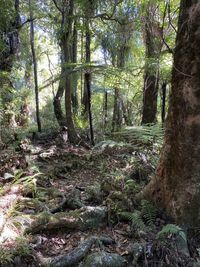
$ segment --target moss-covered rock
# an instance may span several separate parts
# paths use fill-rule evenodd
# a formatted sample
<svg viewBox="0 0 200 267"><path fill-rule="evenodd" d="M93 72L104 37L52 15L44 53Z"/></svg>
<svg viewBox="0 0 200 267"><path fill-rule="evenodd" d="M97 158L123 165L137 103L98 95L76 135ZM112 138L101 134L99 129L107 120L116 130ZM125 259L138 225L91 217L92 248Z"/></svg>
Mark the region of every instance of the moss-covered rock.
<svg viewBox="0 0 200 267"><path fill-rule="evenodd" d="M124 267L128 264L126 264L126 260L121 256L117 254L113 253L101 252L96 252L98 253L93 253L88 256L85 261L83 265L83 267L102 267L100 266L107 267Z"/></svg>

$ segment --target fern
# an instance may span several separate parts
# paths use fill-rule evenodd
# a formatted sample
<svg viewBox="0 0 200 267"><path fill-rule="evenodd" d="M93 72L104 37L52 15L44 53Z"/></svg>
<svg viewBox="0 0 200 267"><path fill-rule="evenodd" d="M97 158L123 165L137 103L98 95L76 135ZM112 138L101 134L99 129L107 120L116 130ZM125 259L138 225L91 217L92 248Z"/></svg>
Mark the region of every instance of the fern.
<svg viewBox="0 0 200 267"><path fill-rule="evenodd" d="M136 231L144 230L146 227L142 219L141 212L137 210L132 213L126 212L121 212L120 215L125 218L132 222L132 228Z"/></svg>
<svg viewBox="0 0 200 267"><path fill-rule="evenodd" d="M176 236L180 236L186 243L187 241L187 239L185 234L183 230L178 226L174 224L168 224L164 226L160 232L158 232L157 237L157 239L162 239L166 237L167 236L173 235Z"/></svg>
<svg viewBox="0 0 200 267"><path fill-rule="evenodd" d="M161 125L159 124L154 124L152 125L146 125L134 127L127 127L123 130L120 132L116 133L116 134L129 139L130 142L135 144L136 143L139 141L141 142L139 145L139 146L143 144L155 143L162 144L163 140L163 129Z"/></svg>
<svg viewBox="0 0 200 267"><path fill-rule="evenodd" d="M157 214L157 210L151 203L146 200L143 200L141 204L142 210L141 209L142 215L144 219L147 224L147 225L152 226L153 226L154 223L156 219Z"/></svg>

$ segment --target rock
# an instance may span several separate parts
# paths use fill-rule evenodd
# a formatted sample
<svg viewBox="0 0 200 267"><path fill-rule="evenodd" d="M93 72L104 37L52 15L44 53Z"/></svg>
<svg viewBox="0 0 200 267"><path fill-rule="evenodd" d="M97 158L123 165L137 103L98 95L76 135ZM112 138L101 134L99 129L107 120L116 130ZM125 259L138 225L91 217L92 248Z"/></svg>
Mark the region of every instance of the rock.
<svg viewBox="0 0 200 267"><path fill-rule="evenodd" d="M3 177L3 182L8 182L13 180L14 179L14 175L10 173L5 173Z"/></svg>
<svg viewBox="0 0 200 267"><path fill-rule="evenodd" d="M138 262L139 258L141 258L143 256L144 252L144 244L140 243L135 243L131 245L130 246L128 250L130 255L131 254L133 257L133 264L136 264Z"/></svg>
<svg viewBox="0 0 200 267"><path fill-rule="evenodd" d="M117 254L113 253L101 252L96 252L98 253L93 253L88 256L85 261L83 265L83 267L102 267L100 266L107 267L124 267L128 264L126 264L126 260L121 256Z"/></svg>
<svg viewBox="0 0 200 267"><path fill-rule="evenodd" d="M176 242L177 248L179 253L183 254L187 257L190 257L189 249L188 246L187 239L186 235L184 231L182 231L178 234L177 234L175 242Z"/></svg>
<svg viewBox="0 0 200 267"><path fill-rule="evenodd" d="M101 185L99 183L95 182L94 185L92 185L88 187L87 186L86 192L88 196L86 200L89 201L91 201L95 203L100 203L102 202L102 198Z"/></svg>

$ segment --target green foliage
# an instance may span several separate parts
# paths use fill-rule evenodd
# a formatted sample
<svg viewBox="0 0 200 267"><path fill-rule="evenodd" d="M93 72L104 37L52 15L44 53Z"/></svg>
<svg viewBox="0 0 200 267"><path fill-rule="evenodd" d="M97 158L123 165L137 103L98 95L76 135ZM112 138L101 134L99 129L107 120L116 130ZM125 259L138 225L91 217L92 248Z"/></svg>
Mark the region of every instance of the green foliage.
<svg viewBox="0 0 200 267"><path fill-rule="evenodd" d="M132 179L130 179L126 181L125 184L125 190L132 193L132 194L136 194L137 193L141 190L141 186L134 180Z"/></svg>
<svg viewBox="0 0 200 267"><path fill-rule="evenodd" d="M183 230L178 226L174 224L168 224L164 226L163 226L162 230L157 234L157 238L163 240L161 239L165 239L167 237L176 236L180 236L186 243L187 241L187 239L185 234Z"/></svg>
<svg viewBox="0 0 200 267"><path fill-rule="evenodd" d="M41 175L40 171L35 173L27 176L25 172L21 170L17 170L14 174L14 177L13 182L14 184L18 184L22 185L26 188L28 188L32 190L33 196L36 196L37 190L37 176Z"/></svg>
<svg viewBox="0 0 200 267"><path fill-rule="evenodd" d="M158 212L156 208L151 204L153 203L151 203L146 200L142 200L141 205L141 212L144 219L147 224L147 225L152 227L154 223Z"/></svg>
<svg viewBox="0 0 200 267"><path fill-rule="evenodd" d="M13 254L16 256L25 257L30 257L32 253L31 247L30 246L26 238L24 237L18 237L17 239L16 237L16 242L14 252L13 250Z"/></svg>
<svg viewBox="0 0 200 267"><path fill-rule="evenodd" d="M0 246L0 266L9 266L7 265L12 264L13 260L13 256L11 251L7 249L4 249L4 248Z"/></svg>
<svg viewBox="0 0 200 267"><path fill-rule="evenodd" d="M119 133L116 133L117 136L118 134L123 137L128 139L130 143L134 144L134 146L138 146L140 148L146 145L155 144L159 146L161 146L163 141L163 129L161 125L159 124L154 124L150 125L145 125L133 127L127 127Z"/></svg>
<svg viewBox="0 0 200 267"><path fill-rule="evenodd" d="M145 230L146 227L143 221L141 211L136 210L132 213L128 212L123 212L119 213L122 214L120 215L127 219L131 221L132 226L133 230L137 231L144 230Z"/></svg>
<svg viewBox="0 0 200 267"><path fill-rule="evenodd" d="M0 266L12 266L12 264L14 260L15 257L21 257L19 258L23 259L23 264L25 259L32 257L32 250L26 238L24 237L19 237L17 238L16 238L14 246L12 249L4 247L1 244L0 249Z"/></svg>

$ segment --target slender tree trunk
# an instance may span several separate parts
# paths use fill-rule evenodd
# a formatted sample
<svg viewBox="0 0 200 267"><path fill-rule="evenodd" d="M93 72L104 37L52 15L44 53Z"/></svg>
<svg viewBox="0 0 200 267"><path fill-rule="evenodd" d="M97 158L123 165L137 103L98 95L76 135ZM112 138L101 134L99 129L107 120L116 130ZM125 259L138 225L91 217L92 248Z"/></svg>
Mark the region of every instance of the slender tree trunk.
<svg viewBox="0 0 200 267"><path fill-rule="evenodd" d="M122 124L122 118L123 114L122 109L122 99L120 89L116 87L115 89L114 102L113 118L112 125L112 131L120 130L119 129ZM117 57L117 67L123 69L125 65L125 47L122 45L119 49Z"/></svg>
<svg viewBox="0 0 200 267"><path fill-rule="evenodd" d="M104 97L104 127L106 128L108 120L108 94L107 90L105 90Z"/></svg>
<svg viewBox="0 0 200 267"><path fill-rule="evenodd" d="M77 113L78 107L78 99L77 90L78 78L77 73L75 73L73 74L72 87L72 104L74 112ZM77 62L77 53L78 37L77 26L77 22L75 19L73 27L73 35L72 40L73 38L72 49L72 62L76 64Z"/></svg>
<svg viewBox="0 0 200 267"><path fill-rule="evenodd" d="M92 119L91 100L91 77L92 79L91 72L89 71L85 73L84 78L84 95L83 99L84 105L84 112L86 116L88 116L90 128L90 132L91 144L94 145L94 139L93 126ZM91 59L91 47L90 49L91 43L91 36L89 24L89 19L86 19L85 26L86 24L86 36L85 47L86 59L86 63L90 63Z"/></svg>
<svg viewBox="0 0 200 267"><path fill-rule="evenodd" d="M161 88L162 92L162 107L161 116L162 124L163 126L165 122L166 112L166 90L167 84L164 82L162 85L162 90Z"/></svg>
<svg viewBox="0 0 200 267"><path fill-rule="evenodd" d="M37 62L35 50L34 30L33 13L31 5L31 0L29 0L30 16L30 38L31 48L33 64L34 74L35 91L35 95L36 111L36 117L38 129L38 132L41 132L41 123L40 119L39 102L39 96L38 79L37 66Z"/></svg>
<svg viewBox="0 0 200 267"><path fill-rule="evenodd" d="M86 19L85 22L86 33L85 40L85 64L90 63L91 59L90 44L91 46L91 39L89 25L89 19ZM89 110L88 111L89 105L89 100L88 89L87 84L89 84L87 80L91 80L90 76L92 75L90 73L86 71L86 73L84 75L84 85L83 100L84 110L84 114L87 118L88 114Z"/></svg>
<svg viewBox="0 0 200 267"><path fill-rule="evenodd" d="M83 36L84 38L83 34L84 36L83 31L82 29L81 34L81 64L83 64L83 58L84 50L83 52L84 48L84 40ZM84 104L83 99L83 84L84 86L83 79L83 69L81 69L81 102L82 106Z"/></svg>
<svg viewBox="0 0 200 267"><path fill-rule="evenodd" d="M65 79L64 74L64 68L62 65L61 71L61 75L59 83L59 86L55 96L54 99L53 103L54 107L54 113L60 127L67 126L66 118L64 114L63 113L61 104L61 100L63 96L65 91L64 80Z"/></svg>
<svg viewBox="0 0 200 267"><path fill-rule="evenodd" d="M120 126L121 128L122 120L122 116L121 101L120 90L117 88L115 88L114 101L113 119L112 122L112 130L113 132L119 130Z"/></svg>
<svg viewBox="0 0 200 267"><path fill-rule="evenodd" d="M159 25L155 20L154 16L157 8L152 4L148 4L147 8L147 12L145 20L144 38L145 42L146 50L146 56L145 73L144 77L143 100L143 105L142 124L152 123L156 123L157 105L158 86L159 76L159 58L162 45L160 34L161 34L160 30Z"/></svg>
<svg viewBox="0 0 200 267"><path fill-rule="evenodd" d="M200 220L200 189L199 185L200 163L200 99L200 54L199 50L200 44L200 2L196 0L189 1L182 0L181 4L177 38L174 59L174 63L172 77L172 92L169 107L168 117L166 123L166 128L164 146L155 177L145 189L143 194L151 199L158 205L162 206L178 223L185 224L185 226L199 226Z"/></svg>

